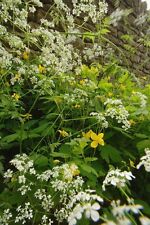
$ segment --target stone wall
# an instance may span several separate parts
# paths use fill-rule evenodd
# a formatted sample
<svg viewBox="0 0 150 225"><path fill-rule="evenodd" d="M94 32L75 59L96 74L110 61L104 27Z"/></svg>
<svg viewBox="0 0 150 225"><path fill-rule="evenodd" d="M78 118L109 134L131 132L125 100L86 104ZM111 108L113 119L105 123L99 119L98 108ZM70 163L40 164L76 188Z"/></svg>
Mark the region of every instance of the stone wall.
<svg viewBox="0 0 150 225"><path fill-rule="evenodd" d="M124 58L118 51L116 51L121 60L121 64L127 66L128 66L129 70L133 71L137 76L144 77L145 75L150 77L150 46L149 48L145 46L140 42L139 41L140 38L145 34L146 34L148 29L150 29L150 22L146 22L142 25L137 26L135 22L135 20L140 14L144 14L147 10L147 6L146 2L142 2L141 0L121 0L119 6L119 8L124 9L131 9L134 11L125 18L125 20L121 20L118 25L119 26L113 27L111 27L111 31L109 34L108 38L117 46L122 50L125 56ZM112 0L107 0L107 1L109 5L109 13L113 12L115 9L115 5ZM132 35L133 39L128 44L128 41L122 39L122 35ZM128 45L130 44L131 46Z"/></svg>

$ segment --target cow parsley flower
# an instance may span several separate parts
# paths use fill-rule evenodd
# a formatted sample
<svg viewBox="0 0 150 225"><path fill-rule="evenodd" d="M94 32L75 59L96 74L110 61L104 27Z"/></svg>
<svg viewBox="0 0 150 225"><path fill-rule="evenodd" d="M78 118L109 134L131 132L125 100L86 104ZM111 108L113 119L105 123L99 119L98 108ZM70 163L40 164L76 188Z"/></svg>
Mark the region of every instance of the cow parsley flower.
<svg viewBox="0 0 150 225"><path fill-rule="evenodd" d="M150 149L149 148L145 148L145 152L146 154L140 158L140 162L137 166L137 170L138 169L142 166L144 166L145 170L148 172L150 172Z"/></svg>
<svg viewBox="0 0 150 225"><path fill-rule="evenodd" d="M113 208L112 209L112 213L115 217L120 216L121 216L127 213L132 212L135 214L139 214L141 212L139 211L143 209L143 206L142 206L138 204L133 204L125 205L127 204L121 205L120 204L120 200L116 201L113 201L111 204Z"/></svg>
<svg viewBox="0 0 150 225"><path fill-rule="evenodd" d="M122 128L125 130L128 130L130 127L130 123L128 119L129 114L128 112L123 105L121 100L119 99L107 99L104 103L105 107L106 105L106 110L104 114L106 116L104 117L109 117L116 120L119 124L122 124Z"/></svg>
<svg viewBox="0 0 150 225"><path fill-rule="evenodd" d="M119 169L115 169L117 170L110 170L105 178L105 180L103 182L102 188L105 192L105 186L111 185L115 186L119 188L120 187L124 187L128 181L133 180L131 179L135 178L131 172L125 171L121 172L121 170Z"/></svg>
<svg viewBox="0 0 150 225"><path fill-rule="evenodd" d="M150 218L149 218L145 216L141 216L139 219L141 223L141 225L150 225Z"/></svg>
<svg viewBox="0 0 150 225"><path fill-rule="evenodd" d="M4 173L3 177L6 179L11 178L12 178L13 174L13 171L9 169Z"/></svg>
<svg viewBox="0 0 150 225"><path fill-rule="evenodd" d="M0 224L3 225L8 225L9 223L9 221L12 217L12 212L11 214L10 209L5 209L3 213L0 217Z"/></svg>
<svg viewBox="0 0 150 225"><path fill-rule="evenodd" d="M29 158L25 153L21 155L18 154L12 161L11 159L10 163L14 166L15 166L18 171L26 173L26 172L31 171L32 175L33 173L33 169L34 171L33 165L33 161L29 159Z"/></svg>
<svg viewBox="0 0 150 225"><path fill-rule="evenodd" d="M147 96L143 94L140 92L134 92L133 90L133 95L137 96L139 98L140 106L141 108L145 108L147 103Z"/></svg>
<svg viewBox="0 0 150 225"><path fill-rule="evenodd" d="M33 218L33 210L31 208L30 202L26 202L24 207L23 207L20 205L16 210L18 214L15 219L15 223L18 223L19 221L23 223L21 224L25 224L27 220L29 220Z"/></svg>
<svg viewBox="0 0 150 225"><path fill-rule="evenodd" d="M85 217L89 219L90 219L91 217L92 221L96 222L98 221L100 216L99 215L98 211L100 208L100 207L99 203L95 202L94 204L88 203L83 204L83 205L79 203L79 204L76 205L71 213L68 218L68 221L69 225L75 225L77 222L77 220L81 219L84 212Z"/></svg>

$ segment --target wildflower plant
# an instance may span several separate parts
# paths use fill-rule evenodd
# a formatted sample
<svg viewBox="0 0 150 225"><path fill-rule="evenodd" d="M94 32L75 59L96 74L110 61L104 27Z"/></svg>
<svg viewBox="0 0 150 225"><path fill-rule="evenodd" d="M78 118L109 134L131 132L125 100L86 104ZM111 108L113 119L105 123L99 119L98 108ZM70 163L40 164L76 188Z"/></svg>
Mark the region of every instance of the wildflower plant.
<svg viewBox="0 0 150 225"><path fill-rule="evenodd" d="M72 225L79 224L92 224L97 223L110 225L149 224L150 209L149 200L149 157L150 141L149 137L150 101L150 84L144 84L125 68L121 67L113 56L113 52L106 48L108 40L106 35L109 31L109 24L117 24L116 15L124 16L124 12L119 10L109 18L107 17L108 5L104 0L84 0L78 1L52 0L49 8L45 7L45 1L35 0L26 1L20 0L0 0L0 7L0 135L0 180L2 184L0 188L0 224L4 225L25 224L39 225L66 224ZM36 17L37 24L32 23ZM143 165L146 170L140 170ZM7 166L10 160L11 167ZM145 148L145 155L142 154ZM39 12L43 12L42 16Z"/></svg>
<svg viewBox="0 0 150 225"><path fill-rule="evenodd" d="M12 205L13 208L4 210L3 214L0 218L2 224L25 224L29 221L34 221L34 223L47 224L53 223L57 221L59 223L65 221L69 224L76 224L77 220L81 219L84 214L89 219L95 221L99 221L99 213L100 205L104 200L99 196L92 190L84 188L84 180L79 176L79 172L78 167L74 164L63 164L39 173L34 167L33 161L25 154L22 155L17 155L10 163L15 167L16 171L11 170L9 169L4 173L4 177L9 186L10 185L18 192L20 200L20 205L16 208ZM5 207L8 205L6 203Z"/></svg>

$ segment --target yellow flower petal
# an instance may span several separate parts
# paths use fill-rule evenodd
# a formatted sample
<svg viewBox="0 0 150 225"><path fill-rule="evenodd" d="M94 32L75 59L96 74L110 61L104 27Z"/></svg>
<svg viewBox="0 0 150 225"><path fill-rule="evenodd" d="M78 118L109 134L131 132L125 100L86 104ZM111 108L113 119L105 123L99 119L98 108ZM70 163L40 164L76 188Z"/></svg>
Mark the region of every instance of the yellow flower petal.
<svg viewBox="0 0 150 225"><path fill-rule="evenodd" d="M96 148L98 146L98 142L97 141L93 141L92 140L91 145L92 148Z"/></svg>
<svg viewBox="0 0 150 225"><path fill-rule="evenodd" d="M91 138L93 141L97 141L99 138L97 134L93 132L91 134Z"/></svg>
<svg viewBox="0 0 150 225"><path fill-rule="evenodd" d="M98 142L100 145L104 146L104 140L103 139L99 139Z"/></svg>
<svg viewBox="0 0 150 225"><path fill-rule="evenodd" d="M103 138L104 137L104 133L99 133L98 136L98 138Z"/></svg>
<svg viewBox="0 0 150 225"><path fill-rule="evenodd" d="M92 138L91 137L91 135L93 132L94 131L90 130L86 133L82 132L83 137L87 138L88 139Z"/></svg>

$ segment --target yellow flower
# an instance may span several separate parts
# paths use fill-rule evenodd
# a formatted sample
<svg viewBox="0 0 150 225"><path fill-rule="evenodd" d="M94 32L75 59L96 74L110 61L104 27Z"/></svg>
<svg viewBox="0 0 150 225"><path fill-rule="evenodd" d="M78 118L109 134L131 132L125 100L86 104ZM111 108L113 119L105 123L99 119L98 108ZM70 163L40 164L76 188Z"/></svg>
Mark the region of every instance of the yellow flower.
<svg viewBox="0 0 150 225"><path fill-rule="evenodd" d="M78 82L82 85L86 84L85 83L85 80L83 79Z"/></svg>
<svg viewBox="0 0 150 225"><path fill-rule="evenodd" d="M104 139L103 141L104 134L103 133L99 133L98 135L91 130L90 130L86 133L82 132L83 137L88 138L86 139L91 139L92 140L91 145L92 148L96 148L98 145L98 144L103 146L104 144Z"/></svg>
<svg viewBox="0 0 150 225"><path fill-rule="evenodd" d="M21 77L19 73L18 72L15 76L15 81L19 80L17 81L19 81Z"/></svg>
<svg viewBox="0 0 150 225"><path fill-rule="evenodd" d="M19 100L20 96L20 95L16 93L15 92L12 96L13 99L17 101Z"/></svg>
<svg viewBox="0 0 150 225"><path fill-rule="evenodd" d="M131 119L132 120L129 120L130 125L135 125L137 123L135 121Z"/></svg>
<svg viewBox="0 0 150 225"><path fill-rule="evenodd" d="M109 97L113 96L113 94L114 93L110 92L108 94Z"/></svg>
<svg viewBox="0 0 150 225"><path fill-rule="evenodd" d="M93 130L89 130L87 133L83 132L82 133L83 137L84 137L88 139L89 139L91 138L91 134L95 132L91 131Z"/></svg>
<svg viewBox="0 0 150 225"><path fill-rule="evenodd" d="M92 132L91 135L92 143L91 141L91 146L92 148L96 148L98 145L98 144L103 146L104 144L104 139L103 141L104 134L103 133L99 133L98 136L96 133Z"/></svg>
<svg viewBox="0 0 150 225"><path fill-rule="evenodd" d="M39 72L40 73L44 73L46 70L44 66L40 65L38 66Z"/></svg>
<svg viewBox="0 0 150 225"><path fill-rule="evenodd" d="M64 130L58 130L61 136L64 137L68 137L70 135Z"/></svg>
<svg viewBox="0 0 150 225"><path fill-rule="evenodd" d="M77 104L73 107L79 109L81 106L78 104Z"/></svg>
<svg viewBox="0 0 150 225"><path fill-rule="evenodd" d="M29 58L29 52L28 51L24 51L22 55L23 59L28 60Z"/></svg>

